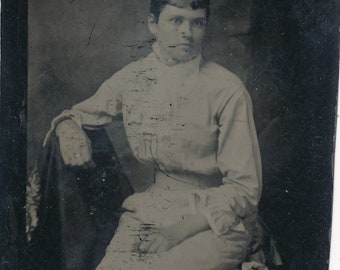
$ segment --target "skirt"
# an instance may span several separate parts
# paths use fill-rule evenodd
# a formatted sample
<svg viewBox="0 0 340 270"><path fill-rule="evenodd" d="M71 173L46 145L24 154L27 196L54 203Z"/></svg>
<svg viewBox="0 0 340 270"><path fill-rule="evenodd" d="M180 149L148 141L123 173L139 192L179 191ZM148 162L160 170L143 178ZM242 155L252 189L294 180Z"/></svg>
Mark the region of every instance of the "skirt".
<svg viewBox="0 0 340 270"><path fill-rule="evenodd" d="M158 185L156 183L145 192L141 193L137 193L127 198L123 203L123 207L126 211L121 217L115 235L106 250L106 254L96 269L101 270L182 270L233 270L238 268L248 255L252 238L247 231L229 231L226 235L217 236L210 229L197 234L187 239L168 251L156 254L146 254L139 251L138 246L142 238L153 233L151 228L158 228L171 225L183 219L192 214L192 211L189 206L189 195L188 190L177 190L165 189L163 185Z"/></svg>

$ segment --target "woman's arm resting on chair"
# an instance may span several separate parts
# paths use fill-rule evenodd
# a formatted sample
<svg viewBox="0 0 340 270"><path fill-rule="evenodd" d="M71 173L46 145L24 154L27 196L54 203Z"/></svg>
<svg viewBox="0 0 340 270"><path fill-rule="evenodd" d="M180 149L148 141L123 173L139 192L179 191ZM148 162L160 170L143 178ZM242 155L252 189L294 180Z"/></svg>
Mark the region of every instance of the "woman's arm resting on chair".
<svg viewBox="0 0 340 270"><path fill-rule="evenodd" d="M95 166L91 156L92 154L90 141L82 128L96 129L101 128L112 122L114 117L122 114L122 92L124 89L125 72L117 72L110 78L103 83L95 94L89 98L73 106L71 110L66 110L54 119L51 124L51 127L46 136L44 142L44 146L52 132L56 132L56 135L59 139L61 154L65 165L74 166Z"/></svg>

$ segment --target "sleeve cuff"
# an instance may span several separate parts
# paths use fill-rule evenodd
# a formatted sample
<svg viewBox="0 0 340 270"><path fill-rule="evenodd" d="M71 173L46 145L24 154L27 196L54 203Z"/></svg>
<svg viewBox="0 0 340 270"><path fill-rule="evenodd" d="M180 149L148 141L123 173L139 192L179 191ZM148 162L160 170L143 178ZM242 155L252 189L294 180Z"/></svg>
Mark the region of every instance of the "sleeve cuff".
<svg viewBox="0 0 340 270"><path fill-rule="evenodd" d="M67 119L71 119L76 122L79 127L82 127L82 121L81 116L76 114L69 110L66 110L56 117L51 121L51 125L49 130L46 134L43 143L43 147L45 147L47 143L48 140L58 124Z"/></svg>
<svg viewBox="0 0 340 270"><path fill-rule="evenodd" d="M221 235L226 234L229 230L240 231L244 231L246 230L243 223L241 218L237 217L233 211L231 210L230 206L226 206L226 209L220 209L211 205L208 205L209 195L203 192L196 191L190 194L189 199L189 206L193 214L199 213L203 214L208 222L210 227L215 235Z"/></svg>

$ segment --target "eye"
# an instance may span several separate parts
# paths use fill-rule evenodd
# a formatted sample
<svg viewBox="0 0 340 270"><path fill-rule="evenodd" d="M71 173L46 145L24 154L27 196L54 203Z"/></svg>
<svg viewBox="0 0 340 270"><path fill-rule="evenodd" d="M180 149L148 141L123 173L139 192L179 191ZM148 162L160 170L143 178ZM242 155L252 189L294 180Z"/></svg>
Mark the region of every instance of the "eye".
<svg viewBox="0 0 340 270"><path fill-rule="evenodd" d="M183 18L179 17L175 17L170 20L173 24L178 25L182 24L183 20Z"/></svg>
<svg viewBox="0 0 340 270"><path fill-rule="evenodd" d="M198 19L194 19L192 22L192 26L196 27L201 28L205 27L207 23L205 19L201 18L196 18Z"/></svg>

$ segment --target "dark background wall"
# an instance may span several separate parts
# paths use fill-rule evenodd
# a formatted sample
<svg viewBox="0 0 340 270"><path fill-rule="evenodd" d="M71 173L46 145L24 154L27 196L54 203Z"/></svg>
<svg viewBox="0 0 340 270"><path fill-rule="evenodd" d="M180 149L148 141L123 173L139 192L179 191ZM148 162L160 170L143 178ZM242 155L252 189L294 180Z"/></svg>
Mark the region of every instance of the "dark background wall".
<svg viewBox="0 0 340 270"><path fill-rule="evenodd" d="M283 1L243 0L212 0L212 17L204 47L204 55L218 62L237 74L245 82L253 100L255 117L262 151L264 178L264 192L261 204L261 212L274 234L287 269L327 269L332 192L332 155L338 58L337 7L335 1L291 0ZM93 94L103 81L126 64L147 54L150 50L152 38L147 32L146 23L148 1L128 0L103 1L53 0L49 1L33 0L28 3L28 54L25 53L25 24L27 1L3 1L2 29L10 39L2 40L2 63L10 68L2 71L1 130L1 178L4 182L2 196L4 218L1 224L1 236L5 241L0 250L6 250L0 269L25 269L16 258L24 258L25 250L23 209L26 177L25 168L31 169L37 157L42 140L52 118L63 110ZM122 127L119 123L111 129L126 165L133 164L121 136ZM142 168L135 174L127 168L132 180L143 174L147 175L149 170ZM25 121L26 98L26 55L28 64L27 121ZM25 139L27 129L27 145Z"/></svg>

